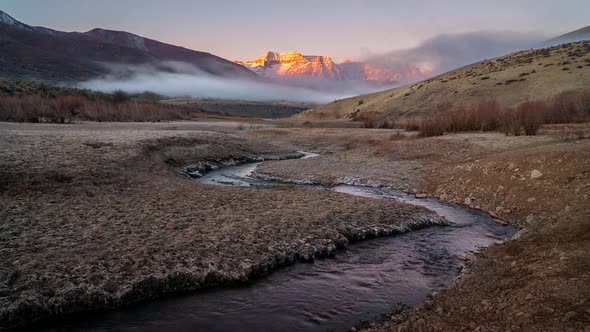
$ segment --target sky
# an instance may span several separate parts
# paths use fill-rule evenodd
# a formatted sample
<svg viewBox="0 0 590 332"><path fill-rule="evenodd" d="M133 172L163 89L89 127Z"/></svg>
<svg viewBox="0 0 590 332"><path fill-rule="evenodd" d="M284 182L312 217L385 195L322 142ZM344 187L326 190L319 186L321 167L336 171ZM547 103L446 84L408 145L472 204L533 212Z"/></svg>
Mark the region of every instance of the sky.
<svg viewBox="0 0 590 332"><path fill-rule="evenodd" d="M214 54L230 60L251 60L270 50L281 52L295 50L308 55L320 54L330 56L339 62L348 59L357 60L371 55L415 47L424 41L442 33L452 34L479 31L507 31L532 32L554 36L590 25L590 0L499 0L491 1L457 0L438 1L432 0L353 0L321 1L293 0L289 1L185 0L152 1L146 0L53 0L49 1L31 0L0 0L0 9L26 24L66 31L87 31L96 27L126 31L164 42Z"/></svg>

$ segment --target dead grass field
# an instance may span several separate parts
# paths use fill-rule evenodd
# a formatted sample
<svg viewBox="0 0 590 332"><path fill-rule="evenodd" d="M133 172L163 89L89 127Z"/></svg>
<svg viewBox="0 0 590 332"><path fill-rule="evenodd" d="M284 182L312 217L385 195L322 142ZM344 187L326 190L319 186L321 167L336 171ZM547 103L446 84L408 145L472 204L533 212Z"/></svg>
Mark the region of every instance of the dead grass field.
<svg viewBox="0 0 590 332"><path fill-rule="evenodd" d="M66 125L0 123L0 269L0 327L21 326L37 320L87 309L111 308L168 294L245 281L265 274L285 264L329 255L352 239L381 235L408 223L423 223L434 218L430 212L423 209L393 202L350 197L344 194L294 186L271 188L230 188L200 184L179 173L183 166L202 161L265 155L290 155L293 149L270 144L266 141L242 136L235 124L177 122L154 124L110 123L87 123Z"/></svg>

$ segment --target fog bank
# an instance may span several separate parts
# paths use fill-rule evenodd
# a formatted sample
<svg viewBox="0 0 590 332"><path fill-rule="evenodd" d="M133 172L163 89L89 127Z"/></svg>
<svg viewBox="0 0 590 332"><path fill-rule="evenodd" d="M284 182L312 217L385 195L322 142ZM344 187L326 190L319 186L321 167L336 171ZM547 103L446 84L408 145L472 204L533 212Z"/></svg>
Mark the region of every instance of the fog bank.
<svg viewBox="0 0 590 332"><path fill-rule="evenodd" d="M105 77L88 81L81 83L79 87L108 92L122 90L132 93L138 93L149 91L171 97L189 96L195 98L237 99L258 101L273 100L299 101L303 102L324 103L358 94L364 92L350 89L336 89L328 92L301 86L289 86L270 81L219 77L201 71L190 64L174 62L165 62L155 65L136 65L106 64L112 74Z"/></svg>
<svg viewBox="0 0 590 332"><path fill-rule="evenodd" d="M406 68L411 65L428 71L430 77L439 74L473 63L514 52L537 47L541 41L546 40L547 36L537 33L497 32L482 31L460 34L443 34L427 40L415 48L404 50L398 50L383 54L374 54L365 57L362 61L370 63L378 63L393 68Z"/></svg>

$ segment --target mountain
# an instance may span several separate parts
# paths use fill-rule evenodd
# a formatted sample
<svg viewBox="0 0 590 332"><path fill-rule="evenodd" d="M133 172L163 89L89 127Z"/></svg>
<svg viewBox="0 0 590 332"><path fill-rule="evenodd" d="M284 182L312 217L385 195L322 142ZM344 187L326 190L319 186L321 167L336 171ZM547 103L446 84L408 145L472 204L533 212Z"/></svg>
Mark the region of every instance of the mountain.
<svg viewBox="0 0 590 332"><path fill-rule="evenodd" d="M332 79L343 79L339 69L330 57L322 56L305 56L298 52L289 52L283 53L271 52L267 52L259 58L255 60L242 62L237 61L235 62L261 75L272 78L276 78L282 76L289 76L313 78Z"/></svg>
<svg viewBox="0 0 590 332"><path fill-rule="evenodd" d="M553 46L565 43L578 42L576 41L590 40L590 26L588 26L583 28L567 33L551 39L545 42L544 46Z"/></svg>
<svg viewBox="0 0 590 332"><path fill-rule="evenodd" d="M408 118L417 117L442 109L465 104L474 104L485 98L495 98L503 106L513 106L523 101L549 98L564 91L590 87L590 41L582 41L547 48L523 51L469 65L419 82L388 90L335 101L297 115L296 117L304 119L351 119L364 112L382 112L396 118Z"/></svg>
<svg viewBox="0 0 590 332"><path fill-rule="evenodd" d="M335 63L330 57L322 55L304 55L298 52L287 52L283 53L271 52L267 52L257 59L249 61L234 61L262 76L281 81L286 81L304 78L304 79L328 81L360 81L374 85L381 86L390 85L403 79L411 72L399 72L382 65L345 61L339 64ZM412 74L419 73L415 70Z"/></svg>
<svg viewBox="0 0 590 332"><path fill-rule="evenodd" d="M256 78L255 74L239 65L208 53L196 51L146 38L126 32L101 29L94 29L87 32L64 32L41 27L34 27L20 22L4 12L0 10L0 77L34 79L57 82L72 81L82 81L108 74L110 70L106 64L145 65L161 66L162 63L179 62L187 63L199 70L216 76L238 78ZM182 71L178 66L164 65L167 70Z"/></svg>
<svg viewBox="0 0 590 332"><path fill-rule="evenodd" d="M424 77L429 73L419 68L410 66L402 70L400 69L393 69L384 65L371 63L354 62L347 60L339 64L339 66L345 78L352 80L364 81L372 83L378 86L389 85L404 80Z"/></svg>

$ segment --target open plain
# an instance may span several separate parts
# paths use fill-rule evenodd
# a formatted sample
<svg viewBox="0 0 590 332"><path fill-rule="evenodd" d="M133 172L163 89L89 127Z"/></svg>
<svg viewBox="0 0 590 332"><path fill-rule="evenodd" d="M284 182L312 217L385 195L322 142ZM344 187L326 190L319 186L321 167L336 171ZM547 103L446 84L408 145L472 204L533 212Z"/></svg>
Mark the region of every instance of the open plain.
<svg viewBox="0 0 590 332"><path fill-rule="evenodd" d="M86 310L112 308L169 294L209 287L244 282L296 261L331 255L350 241L402 231L408 227L427 226L440 220L429 211L400 203L351 197L344 194L296 186L260 188L229 188L199 184L184 174L184 168L205 161L241 160L259 157L286 158L297 154L293 150L241 135L238 124L213 122L201 123L179 122L156 124L85 123L70 125L27 124L1 123L1 153L0 258L0 325L4 327L18 326L49 317Z"/></svg>
<svg viewBox="0 0 590 332"><path fill-rule="evenodd" d="M2 326L7 327L82 310L112 308L173 293L244 282L300 260L329 256L352 240L389 234L408 224L428 225L437 221L431 211L391 201L360 198L298 185L251 188L209 186L196 182L184 174L184 167L203 162L293 157L299 149L321 153L317 158L267 161L256 172L261 176L323 184L349 183L393 187L409 192L432 196L482 209L520 229L519 235L506 243L493 246L470 258L457 285L432 297L430 301L417 309L371 328L411 330L527 330L535 326L547 330L582 330L588 326L589 266L585 253L589 247L590 140L563 140L559 126L547 127L536 137L507 137L500 134L473 133L418 139L411 133L353 128L262 128L245 130L233 122L175 122L151 124L83 123L68 125L2 123L1 164L1 274Z"/></svg>

